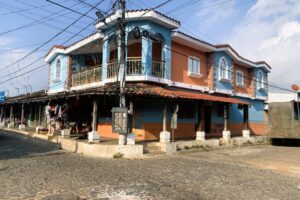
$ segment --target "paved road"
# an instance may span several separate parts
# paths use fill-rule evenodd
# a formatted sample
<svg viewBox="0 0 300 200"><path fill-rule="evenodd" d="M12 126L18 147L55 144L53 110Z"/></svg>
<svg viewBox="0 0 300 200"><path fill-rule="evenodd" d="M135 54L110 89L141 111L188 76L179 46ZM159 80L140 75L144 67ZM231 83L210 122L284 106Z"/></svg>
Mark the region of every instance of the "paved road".
<svg viewBox="0 0 300 200"><path fill-rule="evenodd" d="M123 159L96 159L58 150L53 146L36 143L29 139L25 140L11 135L0 135L0 199L45 199L49 200L64 199L162 199L300 199L300 176L296 169L300 168L299 154L300 148L290 148L266 146L256 146L208 151L193 150L188 152L182 152L175 156L131 160ZM292 171L284 170L272 166L276 166L277 162L290 167L294 167ZM265 166L266 162L271 166Z"/></svg>

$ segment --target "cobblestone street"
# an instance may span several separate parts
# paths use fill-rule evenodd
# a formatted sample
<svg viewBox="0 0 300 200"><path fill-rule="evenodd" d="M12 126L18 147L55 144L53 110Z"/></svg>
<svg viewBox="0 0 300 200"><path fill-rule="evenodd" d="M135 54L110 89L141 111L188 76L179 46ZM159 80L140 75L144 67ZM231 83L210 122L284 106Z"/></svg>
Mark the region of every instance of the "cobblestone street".
<svg viewBox="0 0 300 200"><path fill-rule="evenodd" d="M300 193L300 148L294 147L262 146L253 146L204 151L199 149L180 152L175 156L165 156L142 159L95 159L59 150L54 146L38 143L31 140L0 133L0 199L121 199L299 199Z"/></svg>

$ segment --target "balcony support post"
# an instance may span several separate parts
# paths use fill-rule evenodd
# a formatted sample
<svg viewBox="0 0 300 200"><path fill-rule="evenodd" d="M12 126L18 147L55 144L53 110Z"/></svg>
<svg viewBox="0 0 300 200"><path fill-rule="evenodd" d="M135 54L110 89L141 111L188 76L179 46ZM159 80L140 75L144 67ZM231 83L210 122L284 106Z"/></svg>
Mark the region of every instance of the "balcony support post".
<svg viewBox="0 0 300 200"><path fill-rule="evenodd" d="M198 102L198 120L197 129L198 129L196 133L196 140L201 141L205 141L205 132L204 128L205 122L205 116L203 102Z"/></svg>
<svg viewBox="0 0 300 200"><path fill-rule="evenodd" d="M229 129L228 131L228 120L229 106L228 104L224 104L224 126L223 135L223 139L226 141L228 141L230 138L231 133Z"/></svg>
<svg viewBox="0 0 300 200"><path fill-rule="evenodd" d="M107 76L107 65L109 57L110 51L110 40L108 39L104 39L103 45L102 48L102 80L106 80Z"/></svg>
<svg viewBox="0 0 300 200"><path fill-rule="evenodd" d="M100 141L100 137L98 132L97 131L97 117L98 107L98 103L95 97L94 96L93 105L92 122L92 131L88 133L88 141L91 142L98 142Z"/></svg>
<svg viewBox="0 0 300 200"><path fill-rule="evenodd" d="M142 39L142 65L144 68L144 70L143 75L152 76L152 40L148 39L144 38L146 39Z"/></svg>
<svg viewBox="0 0 300 200"><path fill-rule="evenodd" d="M243 117L244 127L242 133L244 138L249 139L250 139L249 121L249 113L248 115L249 110L247 109L249 109L248 105L243 105Z"/></svg>
<svg viewBox="0 0 300 200"><path fill-rule="evenodd" d="M24 116L24 104L22 104L21 109L21 123L18 128L20 131L25 131Z"/></svg>
<svg viewBox="0 0 300 200"><path fill-rule="evenodd" d="M163 111L163 130L164 131L160 132L160 143L170 143L170 132L167 131L167 104L165 101Z"/></svg>
<svg viewBox="0 0 300 200"><path fill-rule="evenodd" d="M10 120L9 121L8 128L13 128L14 126L14 122L13 118L14 120L13 111L13 107L15 106L11 105L10 108L10 114L9 118Z"/></svg>

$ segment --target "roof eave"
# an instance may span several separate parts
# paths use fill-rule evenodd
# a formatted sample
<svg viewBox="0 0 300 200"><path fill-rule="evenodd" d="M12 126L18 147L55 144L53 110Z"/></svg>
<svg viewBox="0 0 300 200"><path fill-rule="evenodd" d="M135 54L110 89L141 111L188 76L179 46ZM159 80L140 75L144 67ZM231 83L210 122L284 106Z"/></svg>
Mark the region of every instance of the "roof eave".
<svg viewBox="0 0 300 200"><path fill-rule="evenodd" d="M175 39L180 39L185 40L190 43L195 45L196 47L204 49L208 52L211 52L216 51L216 48L212 45L208 43L195 38L187 35L183 33L178 31L174 31L171 36L173 41L173 38L176 42L180 41Z"/></svg>
<svg viewBox="0 0 300 200"><path fill-rule="evenodd" d="M180 27L180 22L167 17L160 13L154 10L148 11L150 10L137 10L135 11L127 11L126 16L126 21L143 20L149 20L162 25L166 27L171 29L175 29ZM101 21L97 22L95 25L97 29L102 30L110 26L113 22L117 20L118 15L115 13L105 18L105 23Z"/></svg>
<svg viewBox="0 0 300 200"><path fill-rule="evenodd" d="M45 59L45 61L49 63L57 54L62 53L67 54L71 53L76 50L91 42L104 37L102 33L96 32L72 44L66 48L65 49L57 48L54 47L47 55Z"/></svg>

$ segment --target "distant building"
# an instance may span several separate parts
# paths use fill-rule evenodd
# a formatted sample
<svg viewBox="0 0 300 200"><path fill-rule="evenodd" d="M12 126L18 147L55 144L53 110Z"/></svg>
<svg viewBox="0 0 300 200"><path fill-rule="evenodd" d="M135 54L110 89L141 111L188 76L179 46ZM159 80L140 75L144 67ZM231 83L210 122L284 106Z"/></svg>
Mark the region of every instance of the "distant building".
<svg viewBox="0 0 300 200"><path fill-rule="evenodd" d="M299 102L300 93L294 92L270 92L268 102L269 124L270 130L268 134L271 138L283 138L300 139L300 100Z"/></svg>

